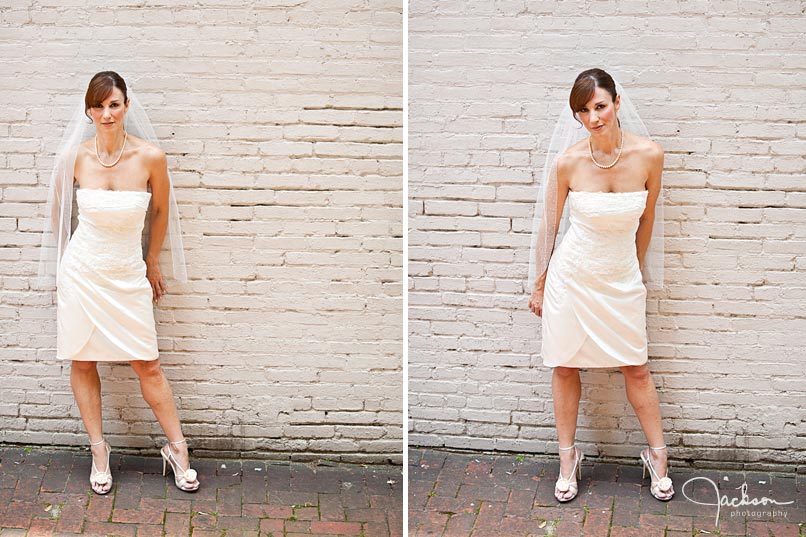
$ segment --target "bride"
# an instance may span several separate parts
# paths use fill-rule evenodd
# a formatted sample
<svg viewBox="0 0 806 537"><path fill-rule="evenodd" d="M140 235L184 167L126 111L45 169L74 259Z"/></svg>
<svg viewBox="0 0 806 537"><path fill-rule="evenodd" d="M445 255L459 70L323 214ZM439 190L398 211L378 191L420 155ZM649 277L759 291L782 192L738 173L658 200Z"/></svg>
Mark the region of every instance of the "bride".
<svg viewBox="0 0 806 537"><path fill-rule="evenodd" d="M139 378L143 397L150 406L169 441L160 451L163 462L163 476L170 466L178 489L195 492L200 485L195 471L189 468L189 457L172 391L159 363L153 306L167 293L159 259L168 232L175 279L186 279L177 211L164 152L155 144L156 138L136 99L130 98L125 81L115 72L104 70L91 78L80 114L69 125L52 174L39 276L57 283L57 358L71 361L71 386L89 439L92 456L90 483L95 494L107 494L113 487L109 463L110 446L103 436L100 380L96 362L128 361ZM77 186L78 226L71 235L73 189ZM148 244L143 257L142 232L150 205ZM130 111L136 114L131 122L127 116ZM141 138L128 131L137 131Z"/></svg>
<svg viewBox="0 0 806 537"><path fill-rule="evenodd" d="M578 75L570 94L571 113L563 115L553 136L543 180L544 197L542 213L536 215L531 274L534 284L528 308L542 319L542 353L544 364L553 368L552 391L560 454L560 473L554 496L563 503L576 497L583 453L574 443L581 390L579 368L619 368L624 375L627 395L650 445L639 454L645 471L650 473L650 493L662 502L671 499L674 493L668 472L658 396L647 364L646 289L642 281L642 269L652 285L657 286L662 265L662 236L658 236L662 221L656 222L656 204L660 194L663 154L661 147L647 138L645 126L610 75L601 69L590 69ZM554 249L555 238L563 226L562 213L567 200L570 224L558 247ZM569 127L573 117L585 130ZM643 136L627 131L627 127L642 131ZM577 143L580 133L589 134Z"/></svg>

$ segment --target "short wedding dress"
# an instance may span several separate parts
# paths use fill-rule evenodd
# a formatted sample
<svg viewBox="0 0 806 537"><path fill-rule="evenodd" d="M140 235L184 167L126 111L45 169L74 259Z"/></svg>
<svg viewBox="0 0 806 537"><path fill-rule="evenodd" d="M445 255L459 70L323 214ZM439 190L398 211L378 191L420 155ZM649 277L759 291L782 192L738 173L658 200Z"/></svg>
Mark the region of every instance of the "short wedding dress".
<svg viewBox="0 0 806 537"><path fill-rule="evenodd" d="M78 189L76 193L79 223L68 244L60 264L57 285L57 358L66 360L103 361L152 360L158 358L158 351L152 300L152 288L146 277L146 269L142 249L142 231L151 196L150 192Z"/></svg>
<svg viewBox="0 0 806 537"><path fill-rule="evenodd" d="M550 260L544 291L542 321L542 353L544 365L551 367L598 368L643 365L647 360L646 312L646 291L638 264L635 239L640 217L645 209L648 191L617 193L577 191L569 191L569 228Z"/></svg>

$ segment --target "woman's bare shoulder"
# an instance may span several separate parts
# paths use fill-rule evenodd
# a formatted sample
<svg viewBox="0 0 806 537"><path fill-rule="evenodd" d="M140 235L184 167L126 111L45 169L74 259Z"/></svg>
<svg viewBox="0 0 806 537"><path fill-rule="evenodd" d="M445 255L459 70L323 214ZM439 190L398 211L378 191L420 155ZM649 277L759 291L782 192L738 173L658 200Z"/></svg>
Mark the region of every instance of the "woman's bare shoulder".
<svg viewBox="0 0 806 537"><path fill-rule="evenodd" d="M563 153L564 156L569 159L581 159L585 158L588 154L588 138L584 138L567 148Z"/></svg>
<svg viewBox="0 0 806 537"><path fill-rule="evenodd" d="M158 146L141 138L129 134L129 142L133 151L148 165L160 164L166 161L166 156L164 150Z"/></svg>
<svg viewBox="0 0 806 537"><path fill-rule="evenodd" d="M148 141L133 135L127 135L132 148L137 150L145 156L153 158L158 157L163 157L165 154L162 148Z"/></svg>
<svg viewBox="0 0 806 537"><path fill-rule="evenodd" d="M76 146L72 146L72 148L80 152L95 152L95 141L94 136L93 138L89 138L81 142Z"/></svg>
<svg viewBox="0 0 806 537"><path fill-rule="evenodd" d="M572 168L581 161L588 157L587 147L587 138L574 144L563 151L556 159L558 170L567 170Z"/></svg>
<svg viewBox="0 0 806 537"><path fill-rule="evenodd" d="M628 137L625 141L629 142L631 147L637 152L643 156L653 159L663 156L663 150L660 144L647 138L625 131Z"/></svg>
<svg viewBox="0 0 806 537"><path fill-rule="evenodd" d="M90 157L94 158L95 152L94 139L90 138L79 143L65 148L57 155L57 159L63 160L74 159L77 164L76 165L85 159Z"/></svg>

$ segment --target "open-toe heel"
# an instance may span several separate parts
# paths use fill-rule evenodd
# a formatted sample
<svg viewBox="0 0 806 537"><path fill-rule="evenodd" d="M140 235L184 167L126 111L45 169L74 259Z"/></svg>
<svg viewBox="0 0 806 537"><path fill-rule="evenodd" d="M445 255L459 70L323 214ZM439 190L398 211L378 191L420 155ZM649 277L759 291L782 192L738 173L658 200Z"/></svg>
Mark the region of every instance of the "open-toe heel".
<svg viewBox="0 0 806 537"><path fill-rule="evenodd" d="M112 487L112 476L110 470L109 461L111 449L108 443L106 443L104 438L103 438L97 442L90 442L90 446L96 446L101 444L105 444L106 454L107 454L106 467L105 471L99 471L96 466L93 458L91 467L90 482L92 490L97 494L102 495L108 494ZM101 491L97 489L97 486L102 487ZM109 488L103 488L108 484Z"/></svg>
<svg viewBox="0 0 806 537"><path fill-rule="evenodd" d="M575 461L574 466L568 478L563 478L561 470L555 486L555 498L560 502L567 502L575 498L578 492L578 484L576 478L581 479L581 463L584 458L584 454L580 450L575 448L575 445L564 448L559 448L560 452L575 449ZM564 494L570 492L571 496L565 498Z"/></svg>
<svg viewBox="0 0 806 537"><path fill-rule="evenodd" d="M652 496L661 501L668 501L673 497L674 493L672 480L668 476L668 464L667 462L666 476L660 477L652 465L651 456L651 450L661 450L666 449L666 445L659 447L651 447L641 452L640 456L643 466L643 478L645 478L649 469L651 483L650 490Z"/></svg>
<svg viewBox="0 0 806 537"><path fill-rule="evenodd" d="M183 439L175 442L168 442L160 451L163 461L163 476L166 476L168 465L172 469L174 476L175 486L181 490L187 492L193 492L197 490L200 484L197 480L197 472L190 468L184 470L175 458L172 450L171 445L178 445L187 442Z"/></svg>

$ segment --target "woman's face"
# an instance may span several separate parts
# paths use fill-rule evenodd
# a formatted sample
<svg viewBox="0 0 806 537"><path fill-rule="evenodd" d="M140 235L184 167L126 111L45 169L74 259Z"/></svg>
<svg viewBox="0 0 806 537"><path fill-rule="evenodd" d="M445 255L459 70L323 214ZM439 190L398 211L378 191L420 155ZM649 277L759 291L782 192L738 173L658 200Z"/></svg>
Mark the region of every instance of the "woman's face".
<svg viewBox="0 0 806 537"><path fill-rule="evenodd" d="M620 96L616 96L616 101L614 102L610 93L602 87L596 87L592 97L581 110L577 112L577 116L587 130L594 136L607 132L614 128L618 128L617 113L620 103Z"/></svg>
<svg viewBox="0 0 806 537"><path fill-rule="evenodd" d="M123 127L123 120L128 107L124 101L124 97L122 91L115 87L107 98L101 104L90 107L90 114L97 130L110 131Z"/></svg>

